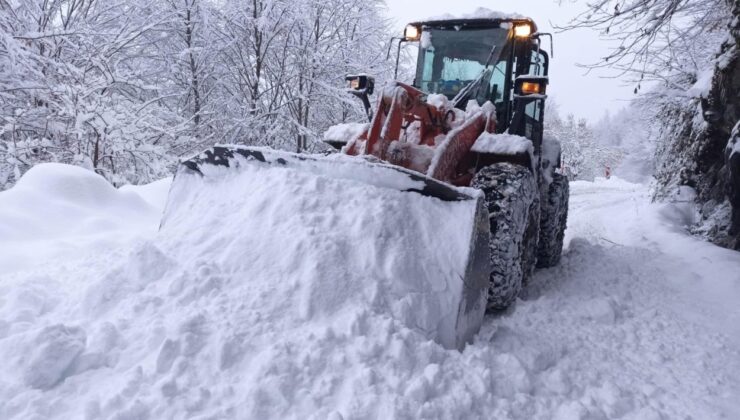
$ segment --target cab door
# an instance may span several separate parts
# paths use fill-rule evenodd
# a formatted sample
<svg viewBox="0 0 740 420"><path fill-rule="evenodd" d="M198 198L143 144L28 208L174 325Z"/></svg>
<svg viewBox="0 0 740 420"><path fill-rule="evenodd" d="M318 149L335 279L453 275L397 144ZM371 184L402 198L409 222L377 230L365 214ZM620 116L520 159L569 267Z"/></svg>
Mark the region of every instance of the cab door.
<svg viewBox="0 0 740 420"><path fill-rule="evenodd" d="M524 107L523 135L527 138L531 140L538 153L542 140L544 125L544 117L545 95L541 95L529 100ZM529 71L529 75L536 76L547 76L549 60L547 54L542 51L532 50Z"/></svg>

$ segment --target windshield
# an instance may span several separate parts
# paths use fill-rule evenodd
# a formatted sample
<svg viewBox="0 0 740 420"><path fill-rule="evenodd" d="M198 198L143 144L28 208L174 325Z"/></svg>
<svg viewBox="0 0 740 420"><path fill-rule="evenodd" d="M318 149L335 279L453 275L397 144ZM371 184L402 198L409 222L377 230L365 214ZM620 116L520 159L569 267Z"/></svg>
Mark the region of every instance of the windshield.
<svg viewBox="0 0 740 420"><path fill-rule="evenodd" d="M475 97L481 103L501 95L506 64L500 60L509 32L507 28L463 29L464 30L424 28L421 39L416 78L416 86L429 93L441 93L452 99L466 86L477 79L481 75L490 56L490 67L480 87L487 92L474 93Z"/></svg>

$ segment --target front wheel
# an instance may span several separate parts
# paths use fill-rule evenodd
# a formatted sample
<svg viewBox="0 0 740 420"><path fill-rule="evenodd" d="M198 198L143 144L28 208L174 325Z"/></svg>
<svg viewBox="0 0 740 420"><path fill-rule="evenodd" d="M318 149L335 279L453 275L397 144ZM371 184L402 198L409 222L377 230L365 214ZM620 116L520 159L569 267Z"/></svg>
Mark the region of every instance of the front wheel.
<svg viewBox="0 0 740 420"><path fill-rule="evenodd" d="M482 168L474 177L472 187L482 190L485 195L485 201L489 214L491 235L489 241L491 269L487 309L492 310L503 310L513 303L536 264L535 257L539 227L539 204L536 181L531 171L526 167L506 162L501 162Z"/></svg>

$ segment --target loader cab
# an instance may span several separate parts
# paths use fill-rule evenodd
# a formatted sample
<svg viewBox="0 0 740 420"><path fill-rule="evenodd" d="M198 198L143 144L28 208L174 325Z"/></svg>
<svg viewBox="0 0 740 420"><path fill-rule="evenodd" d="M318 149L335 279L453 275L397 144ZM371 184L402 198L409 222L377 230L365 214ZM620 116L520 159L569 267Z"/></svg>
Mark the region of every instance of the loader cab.
<svg viewBox="0 0 740 420"><path fill-rule="evenodd" d="M542 138L545 92L550 57L541 48L536 26L531 19L518 19L466 19L418 22L408 25L405 34L406 42L419 41L419 50L413 86L431 94L443 94L459 108L464 109L472 99L480 105L490 100L496 107L498 132L508 131L531 139L538 148Z"/></svg>

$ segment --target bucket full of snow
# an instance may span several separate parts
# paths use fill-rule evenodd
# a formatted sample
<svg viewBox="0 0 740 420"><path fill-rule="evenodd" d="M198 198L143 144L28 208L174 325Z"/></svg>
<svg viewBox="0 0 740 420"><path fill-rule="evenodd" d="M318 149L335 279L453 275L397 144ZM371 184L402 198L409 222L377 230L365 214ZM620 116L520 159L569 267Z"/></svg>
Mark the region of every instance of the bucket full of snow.
<svg viewBox="0 0 740 420"><path fill-rule="evenodd" d="M292 154L269 149L219 145L181 164L171 187L160 234L177 241L179 258L210 261L239 281L247 283L255 295L244 298L260 307L260 313L279 319L286 328L323 319L337 319L360 308L393 319L449 348L462 348L479 329L484 314L488 284L488 219L480 191L453 187L412 171L362 158L337 154L326 156Z"/></svg>

